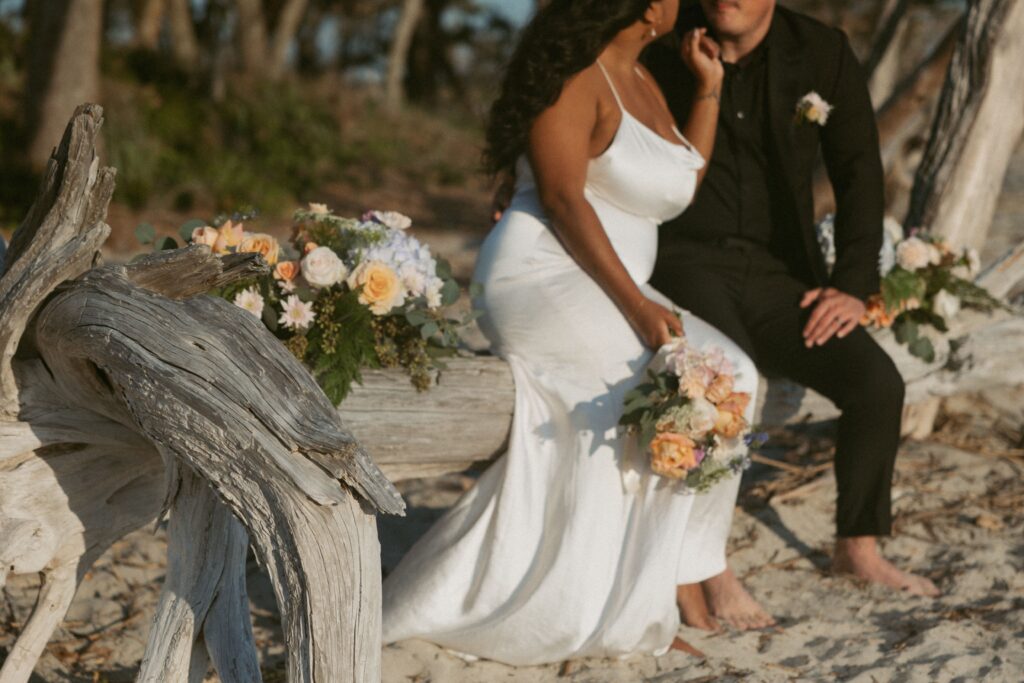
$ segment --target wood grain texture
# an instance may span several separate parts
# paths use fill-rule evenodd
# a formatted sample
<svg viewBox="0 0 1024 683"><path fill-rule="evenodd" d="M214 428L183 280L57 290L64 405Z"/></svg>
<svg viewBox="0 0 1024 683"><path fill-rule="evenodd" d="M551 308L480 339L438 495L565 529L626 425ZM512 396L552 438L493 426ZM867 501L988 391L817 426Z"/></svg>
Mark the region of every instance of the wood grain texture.
<svg viewBox="0 0 1024 683"><path fill-rule="evenodd" d="M955 246L981 247L989 230L1004 176L1012 153L1024 130L1024 71L1019 67L1024 61L1024 5L1016 0L970 0L964 26L940 98L930 137L916 175L905 226L927 226Z"/></svg>
<svg viewBox="0 0 1024 683"><path fill-rule="evenodd" d="M320 682L380 680L380 571L375 512L402 513L405 503L351 435L310 375L254 317L223 300L195 295L268 269L257 255L216 258L203 246L147 256L127 266L97 267L97 250L110 229L102 222L113 187L113 170L99 168L93 147L103 115L97 106L80 107L49 167L36 203L12 240L0 286L0 490L0 558L4 571L43 573L39 602L0 672L0 683L25 683L52 630L63 617L83 573L114 540L157 517L162 509L171 513L170 570L140 680L201 682L211 662L225 681L259 681L244 584L245 554L250 537L271 577L283 618L291 681Z"/></svg>
<svg viewBox="0 0 1024 683"><path fill-rule="evenodd" d="M489 355L449 360L447 369L439 372L435 386L421 394L411 387L405 372L394 370L368 372L339 409L342 419L390 478L395 481L458 472L492 460L504 451L513 416L515 393L511 372L502 360ZM1001 311L990 314L965 310L954 320L947 335L934 335L937 357L931 364L911 355L889 330L873 330L872 335L894 360L907 385L907 406L924 403L930 399L1002 384L1024 383L1024 322L1019 312ZM835 419L840 412L827 398L787 380L761 378L757 400L756 424L765 427ZM977 282L1002 298L1024 282L1024 244L1017 246L979 276ZM917 428L908 422L907 429Z"/></svg>

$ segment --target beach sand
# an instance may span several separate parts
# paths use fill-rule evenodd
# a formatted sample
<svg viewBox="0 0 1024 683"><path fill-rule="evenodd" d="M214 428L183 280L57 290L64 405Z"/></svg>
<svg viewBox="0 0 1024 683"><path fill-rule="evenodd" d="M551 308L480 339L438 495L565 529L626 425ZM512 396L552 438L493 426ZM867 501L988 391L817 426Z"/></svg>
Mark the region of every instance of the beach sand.
<svg viewBox="0 0 1024 683"><path fill-rule="evenodd" d="M790 466L789 471L760 465L748 471L730 542L734 567L754 593L779 620L779 627L757 632L708 634L683 627L679 634L707 655L703 660L675 651L662 657L636 656L621 660L590 659L539 667L513 668L489 661L466 662L427 642L408 641L383 648L384 683L584 682L677 681L989 681L1015 683L1024 680L1024 461L1021 453L1024 390L1004 390L950 400L933 439L903 444L894 488L897 536L885 542L885 553L903 566L933 578L944 592L938 600L915 598L828 572L835 485L827 471L801 485L779 489L779 473L811 472L830 455L828 427L783 433L765 454ZM164 533L143 529L123 539L100 560L83 583L66 622L55 635L38 667L37 681L86 683L131 681L141 659L164 568L166 549ZM411 507L408 518L381 520L383 563L388 570L418 537L474 480L470 475L451 475L401 485ZM269 682L283 680L284 652L278 615L268 581L252 560L249 575L256 638ZM32 605L37 584L33 577L12 578L0 611L0 648L6 649ZM775 486L772 501L764 500Z"/></svg>

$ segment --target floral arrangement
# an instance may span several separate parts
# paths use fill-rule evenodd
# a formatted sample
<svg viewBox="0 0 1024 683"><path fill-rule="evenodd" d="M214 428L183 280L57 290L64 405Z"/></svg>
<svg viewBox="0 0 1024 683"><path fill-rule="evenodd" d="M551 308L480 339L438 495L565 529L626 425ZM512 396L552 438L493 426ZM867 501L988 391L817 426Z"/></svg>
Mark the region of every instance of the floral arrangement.
<svg viewBox="0 0 1024 683"><path fill-rule="evenodd" d="M697 350L682 336L661 348L648 371L649 380L627 394L621 424L631 433L636 434L650 458L650 469L660 476L680 481L686 489L698 492L706 491L718 481L749 467L749 446L764 441L762 436L753 434L743 415L751 399L750 394L734 392L735 372L721 348L711 346Z"/></svg>
<svg viewBox="0 0 1024 683"><path fill-rule="evenodd" d="M315 376L323 390L336 405L344 399L363 368L402 367L409 372L413 385L422 390L430 386L432 373L457 349L459 329L477 316L474 312L460 319L448 317L443 309L457 300L461 292L446 262L432 256L430 249L407 232L413 221L398 212L371 210L358 219L337 216L322 204L314 204L296 212L290 241L283 244L269 234L246 231L245 222L255 218L251 213L218 218L210 224L191 222L182 227L182 235L190 243L207 245L217 254L256 252L273 268L271 275L213 292L259 318ZM164 243L157 248L169 248L177 245ZM144 243L148 234L138 235Z"/></svg>
<svg viewBox="0 0 1024 683"><path fill-rule="evenodd" d="M984 289L973 282L980 269L980 260L977 251L971 248L955 250L939 238L919 229L912 230L906 235L902 226L892 218L886 218L882 248L879 257L879 272L882 278L880 292L869 297L862 325L878 328L891 328L898 342L906 345L911 354L928 362L936 359L933 341L922 332L922 327L931 327L942 333L947 332L949 324L962 309L992 310L1002 305ZM835 262L834 217L828 216L818 226L818 238L829 267Z"/></svg>

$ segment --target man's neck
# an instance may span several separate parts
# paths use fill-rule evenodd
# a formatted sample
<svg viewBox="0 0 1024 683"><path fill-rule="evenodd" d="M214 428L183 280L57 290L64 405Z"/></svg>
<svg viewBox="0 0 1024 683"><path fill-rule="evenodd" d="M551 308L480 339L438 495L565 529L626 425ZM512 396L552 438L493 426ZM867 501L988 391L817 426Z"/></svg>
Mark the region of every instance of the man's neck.
<svg viewBox="0 0 1024 683"><path fill-rule="evenodd" d="M765 39L771 27L773 12L756 28L740 36L719 37L719 43L721 47L721 59L727 63L739 63L756 49Z"/></svg>

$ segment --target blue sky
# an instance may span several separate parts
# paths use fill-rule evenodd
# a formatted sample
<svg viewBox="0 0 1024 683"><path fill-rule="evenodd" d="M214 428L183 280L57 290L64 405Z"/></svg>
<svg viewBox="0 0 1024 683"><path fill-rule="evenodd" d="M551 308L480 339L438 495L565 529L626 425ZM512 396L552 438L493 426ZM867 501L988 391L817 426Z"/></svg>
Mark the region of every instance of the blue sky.
<svg viewBox="0 0 1024 683"><path fill-rule="evenodd" d="M517 24L523 24L533 11L534 4L534 0L478 0L479 4L488 7L496 9L500 11Z"/></svg>

